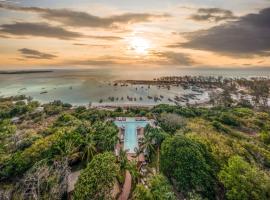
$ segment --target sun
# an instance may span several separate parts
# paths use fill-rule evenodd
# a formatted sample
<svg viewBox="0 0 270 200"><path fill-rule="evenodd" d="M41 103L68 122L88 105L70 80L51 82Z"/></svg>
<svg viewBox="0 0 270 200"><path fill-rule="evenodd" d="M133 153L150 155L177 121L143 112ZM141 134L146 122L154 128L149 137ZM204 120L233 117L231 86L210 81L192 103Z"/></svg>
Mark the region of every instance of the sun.
<svg viewBox="0 0 270 200"><path fill-rule="evenodd" d="M148 51L150 47L150 41L144 38L140 37L133 37L129 39L129 43L130 49L135 51L137 54L144 55L148 54Z"/></svg>

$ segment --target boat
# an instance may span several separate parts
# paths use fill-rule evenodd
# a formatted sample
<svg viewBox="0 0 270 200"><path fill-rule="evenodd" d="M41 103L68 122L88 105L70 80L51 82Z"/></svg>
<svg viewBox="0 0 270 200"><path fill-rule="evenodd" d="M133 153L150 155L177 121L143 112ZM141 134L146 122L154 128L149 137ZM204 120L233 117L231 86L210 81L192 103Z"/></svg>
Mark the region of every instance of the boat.
<svg viewBox="0 0 270 200"><path fill-rule="evenodd" d="M44 91L39 94L44 94L48 93L48 91Z"/></svg>

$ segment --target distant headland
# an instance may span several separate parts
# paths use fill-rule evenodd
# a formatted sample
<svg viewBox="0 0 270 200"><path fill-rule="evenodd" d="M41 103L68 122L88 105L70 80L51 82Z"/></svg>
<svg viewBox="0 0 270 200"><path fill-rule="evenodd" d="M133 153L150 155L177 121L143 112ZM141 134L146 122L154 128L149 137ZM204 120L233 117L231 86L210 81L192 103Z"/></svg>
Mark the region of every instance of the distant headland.
<svg viewBox="0 0 270 200"><path fill-rule="evenodd" d="M22 70L18 71L0 71L0 74L25 74L40 73L50 73L54 71L52 70Z"/></svg>

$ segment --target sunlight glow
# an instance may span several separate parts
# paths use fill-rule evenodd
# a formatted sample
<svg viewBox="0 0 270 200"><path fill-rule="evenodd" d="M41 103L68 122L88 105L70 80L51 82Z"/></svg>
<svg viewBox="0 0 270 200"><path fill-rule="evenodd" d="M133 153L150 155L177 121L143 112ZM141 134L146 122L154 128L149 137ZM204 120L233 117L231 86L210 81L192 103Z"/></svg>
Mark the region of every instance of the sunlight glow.
<svg viewBox="0 0 270 200"><path fill-rule="evenodd" d="M150 41L145 39L146 38L138 37L133 37L129 39L129 41L130 49L134 50L137 54L145 55L148 54L148 51L150 47Z"/></svg>

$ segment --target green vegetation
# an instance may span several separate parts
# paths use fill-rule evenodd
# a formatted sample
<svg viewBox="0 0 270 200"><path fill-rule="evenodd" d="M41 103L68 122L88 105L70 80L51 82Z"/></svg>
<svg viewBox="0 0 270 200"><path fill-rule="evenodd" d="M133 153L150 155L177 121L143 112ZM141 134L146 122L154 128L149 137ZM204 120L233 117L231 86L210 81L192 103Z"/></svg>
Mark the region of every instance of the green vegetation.
<svg viewBox="0 0 270 200"><path fill-rule="evenodd" d="M12 147L13 146L13 142L10 142L10 137L11 139L14 135L16 131L16 126L12 124L11 125L11 121L7 119L3 119L5 120L0 120L0 161L5 158L5 157L8 153Z"/></svg>
<svg viewBox="0 0 270 200"><path fill-rule="evenodd" d="M251 165L238 156L235 156L230 158L228 162L228 166L226 166L220 171L219 176L220 180L224 185L227 190L226 195L228 199L240 199L238 200L247 199L270 199L270 178L262 171L256 167Z"/></svg>
<svg viewBox="0 0 270 200"><path fill-rule="evenodd" d="M268 131L262 131L260 134L261 139L266 145L270 145L270 132Z"/></svg>
<svg viewBox="0 0 270 200"><path fill-rule="evenodd" d="M162 175L155 175L150 181L150 191L152 195L153 199L160 200L172 200L176 199L176 198L172 190L172 186L171 186L166 178Z"/></svg>
<svg viewBox="0 0 270 200"><path fill-rule="evenodd" d="M152 200L153 198L149 190L150 189L145 188L145 186L141 184L137 184L137 185L133 193L133 199L136 200Z"/></svg>
<svg viewBox="0 0 270 200"><path fill-rule="evenodd" d="M78 135L74 132L63 129L57 131L53 134L44 138L37 140L34 144L22 151L19 151L14 154L8 159L4 161L0 174L2 178L7 178L18 175L24 172L32 166L36 162L43 159L47 158L51 158L57 155L61 155L62 152L66 150L67 147L65 146L67 142L72 142L72 148L76 148L80 142L78 139L80 139Z"/></svg>
<svg viewBox="0 0 270 200"><path fill-rule="evenodd" d="M65 199L69 196L74 199L117 199L125 179L125 170L129 171L132 177L132 189L130 197L136 200L170 200L182 198L189 199L259 199L266 200L270 198L270 116L269 109L262 110L259 106L253 107L233 104L229 99L218 107L208 108L187 107L163 105L156 106L150 109L142 108L136 108L109 110L96 109L81 107L74 109L68 104L57 101L42 105L23 96L0 98L0 195L8 193L14 199L32 199L36 197L40 199ZM119 140L117 127L111 122L114 117L127 117L146 116L151 119L156 119L156 127L146 126L144 136L140 141L140 148L136 150L136 157L143 153L147 161L144 165L129 161L125 151L120 151L118 157L114 156L114 148ZM68 176L71 172L82 171L72 193L67 194ZM264 100L264 96L258 95L259 104ZM31 193L27 192L30 184L32 188ZM38 109L41 105L45 109ZM38 179L40 184L36 184Z"/></svg>
<svg viewBox="0 0 270 200"><path fill-rule="evenodd" d="M30 101L27 105L24 100L32 100L29 98L24 97L26 96L15 96L17 97L4 98L0 99L0 119L7 118L15 117L16 116L25 114L31 112L37 107L38 107L39 103L35 101Z"/></svg>
<svg viewBox="0 0 270 200"><path fill-rule="evenodd" d="M118 130L116 126L110 123L99 122L95 122L92 126L95 131L94 130L93 138L96 143L96 146L99 151L113 151L118 138L117 139Z"/></svg>
<svg viewBox="0 0 270 200"><path fill-rule="evenodd" d="M185 126L185 120L180 116L176 114L170 113L162 113L158 119L161 127L167 132L172 134L175 133L176 130L181 128Z"/></svg>
<svg viewBox="0 0 270 200"><path fill-rule="evenodd" d="M109 153L104 153L95 156L92 160L82 172L77 183L76 184L74 194L74 200L89 199L97 200L102 199L113 199L112 192L113 187L119 172L119 168L117 164L116 165L116 160L113 154Z"/></svg>
<svg viewBox="0 0 270 200"><path fill-rule="evenodd" d="M172 189L172 187L168 181L162 174L154 176L150 179L149 185L150 183L150 185L149 189L145 188L143 185L139 184L136 187L133 194L133 199L136 200L174 200L177 198L176 197Z"/></svg>
<svg viewBox="0 0 270 200"><path fill-rule="evenodd" d="M70 104L65 104L60 101L54 101L54 102L47 104L44 105L44 110L47 115L53 115L61 113L63 111L68 109L72 107Z"/></svg>
<svg viewBox="0 0 270 200"><path fill-rule="evenodd" d="M196 192L201 193L205 196L209 198L214 199L215 189L215 180L214 171L215 167L211 156L203 145L197 142L180 135L177 135L172 137L168 138L163 142L161 150L161 169L167 177L169 177L174 183L178 190L187 193L193 190L196 190Z"/></svg>
<svg viewBox="0 0 270 200"><path fill-rule="evenodd" d="M159 128L152 128L151 126L147 126L145 129L145 133L144 138L142 145L142 148L146 151L148 152L149 161L153 156L154 153L156 156L156 168L159 173L160 154L160 148L162 143L165 139L165 138L169 136L169 134Z"/></svg>

